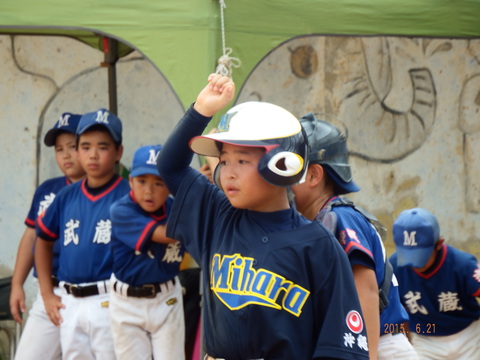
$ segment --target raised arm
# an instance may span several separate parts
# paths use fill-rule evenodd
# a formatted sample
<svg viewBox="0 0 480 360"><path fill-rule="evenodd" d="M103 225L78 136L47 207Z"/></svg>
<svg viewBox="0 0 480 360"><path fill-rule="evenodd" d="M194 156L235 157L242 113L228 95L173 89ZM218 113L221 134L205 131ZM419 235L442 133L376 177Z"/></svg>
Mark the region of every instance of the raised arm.
<svg viewBox="0 0 480 360"><path fill-rule="evenodd" d="M209 83L199 94L194 105L190 107L167 139L157 161L157 167L171 194L175 196L178 189L184 177L191 171L196 171L189 167L193 154L189 147L189 142L194 136L201 135L213 115L227 105L233 98L235 90L235 84L227 77L216 74L211 74L208 79Z"/></svg>

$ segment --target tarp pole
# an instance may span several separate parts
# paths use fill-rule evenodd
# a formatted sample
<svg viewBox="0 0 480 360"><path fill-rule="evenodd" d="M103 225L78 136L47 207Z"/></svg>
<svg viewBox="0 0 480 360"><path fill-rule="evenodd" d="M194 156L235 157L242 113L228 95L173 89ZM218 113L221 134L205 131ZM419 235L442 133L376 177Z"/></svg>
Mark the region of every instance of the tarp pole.
<svg viewBox="0 0 480 360"><path fill-rule="evenodd" d="M118 55L118 41L114 39L110 38L103 38L104 45L104 51L105 57L102 66L107 67L108 75L108 82L109 104L109 111L117 115L118 115L117 92L116 68L116 64L119 58Z"/></svg>

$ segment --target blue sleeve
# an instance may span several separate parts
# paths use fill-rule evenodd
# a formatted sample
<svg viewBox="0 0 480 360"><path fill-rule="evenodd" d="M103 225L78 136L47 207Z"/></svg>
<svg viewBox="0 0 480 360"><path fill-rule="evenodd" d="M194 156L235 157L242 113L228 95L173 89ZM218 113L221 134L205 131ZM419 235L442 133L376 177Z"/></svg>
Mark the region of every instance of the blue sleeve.
<svg viewBox="0 0 480 360"><path fill-rule="evenodd" d="M51 205L37 217L36 224L36 235L41 238L48 241L55 241L59 238L60 226L59 227L60 207L61 207L59 197L55 197Z"/></svg>
<svg viewBox="0 0 480 360"><path fill-rule="evenodd" d="M475 297L480 297L480 264L474 256L470 254L467 254L466 261L464 266L465 270L466 279L465 283L467 288L467 293Z"/></svg>
<svg viewBox="0 0 480 360"><path fill-rule="evenodd" d="M110 213L112 225L112 233L114 240L119 242L131 249L144 252L148 249L153 231L161 224L166 222L166 216L161 219L155 219L151 217L130 199L130 195L129 195L113 203L110 208Z"/></svg>
<svg viewBox="0 0 480 360"><path fill-rule="evenodd" d="M35 228L35 222L38 215L38 208L40 188L41 187L37 188L34 194L28 214L25 220L25 224L26 226L31 228Z"/></svg>
<svg viewBox="0 0 480 360"><path fill-rule="evenodd" d="M359 251L354 251L348 256L351 266L357 265L361 265L375 271L376 267L374 262L372 258L368 256L365 252Z"/></svg>
<svg viewBox="0 0 480 360"><path fill-rule="evenodd" d="M195 170L189 167L193 157L193 153L189 146L190 140L195 136L201 135L204 130L211 119L210 117L205 117L200 114L190 106L190 107L174 129L166 141L157 161L157 166L159 171L171 194L175 196L182 181L188 173Z"/></svg>

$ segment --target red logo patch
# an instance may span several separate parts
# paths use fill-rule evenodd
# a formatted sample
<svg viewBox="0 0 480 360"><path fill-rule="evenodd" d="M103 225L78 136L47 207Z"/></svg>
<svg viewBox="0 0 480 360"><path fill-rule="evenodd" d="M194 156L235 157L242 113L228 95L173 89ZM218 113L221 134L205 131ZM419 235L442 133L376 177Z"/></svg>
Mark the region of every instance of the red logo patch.
<svg viewBox="0 0 480 360"><path fill-rule="evenodd" d="M354 310L352 310L347 314L346 319L346 323L349 329L353 332L357 334L359 334L363 329L363 320L359 312Z"/></svg>

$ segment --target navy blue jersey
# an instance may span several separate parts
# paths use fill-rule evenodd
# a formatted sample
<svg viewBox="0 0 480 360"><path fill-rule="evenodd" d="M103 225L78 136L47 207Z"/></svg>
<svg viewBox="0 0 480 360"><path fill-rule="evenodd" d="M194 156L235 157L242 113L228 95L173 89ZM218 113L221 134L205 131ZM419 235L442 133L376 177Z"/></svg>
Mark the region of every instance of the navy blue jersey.
<svg viewBox="0 0 480 360"><path fill-rule="evenodd" d="M331 210L337 215L337 226L335 235L344 249L348 256L352 265L362 265L374 270L379 288L384 281L386 253L381 239L378 233L374 227L365 216L351 206L340 206L333 206ZM402 304L399 296L397 279L393 276L388 296L389 303L380 314L380 328L381 334L391 333L392 329L399 330L399 325L408 321L409 317Z"/></svg>
<svg viewBox="0 0 480 360"><path fill-rule="evenodd" d="M399 288L401 299L410 315L409 327L411 331L421 335L432 336L441 336L454 334L468 327L472 322L480 317L480 306L475 297L480 297L480 266L476 258L472 255L461 251L451 246L444 244L437 257L435 264L425 273L416 272L411 266L403 267L397 267L397 253L393 254L390 259L399 282Z"/></svg>
<svg viewBox="0 0 480 360"><path fill-rule="evenodd" d="M311 359L315 358L368 359L366 333L348 259L338 242L321 223L309 221L292 209L268 213L263 213L233 208L224 193L209 182L207 178L188 166L191 156L187 152L189 139L201 132L209 120L190 109L165 144L158 161L160 173L175 198L166 234L183 242L187 250L202 267L204 287L203 328L205 350L211 356L230 360L251 359Z"/></svg>
<svg viewBox="0 0 480 360"><path fill-rule="evenodd" d="M169 197L159 211L152 213L145 212L136 201L132 191L111 205L110 211L112 224L112 237L111 246L114 260L113 271L117 279L128 284L137 286L154 283L162 283L171 279L179 273L179 267L183 257L183 247L180 243L170 244L162 244L151 241L151 235L158 225L166 224L174 198Z"/></svg>
<svg viewBox="0 0 480 360"><path fill-rule="evenodd" d="M53 201L57 193L63 188L71 183L69 179L65 176L45 180L36 190L34 194L29 212L25 221L25 225L30 228L35 228L36 219L42 212L46 210ZM60 249L58 243L54 247L54 254L52 268L52 274L56 276L58 269L58 254ZM37 278L36 268L34 264L33 269L33 276Z"/></svg>
<svg viewBox="0 0 480 360"><path fill-rule="evenodd" d="M58 193L53 202L43 214L37 218L37 235L46 241L56 241L60 243L60 251L58 276L59 280L75 284L92 282L109 279L113 268L113 260L110 249L111 232L110 207L113 202L129 192L129 183L124 179L117 176L111 185L95 196L89 193L86 187L86 180L77 182L63 189Z"/></svg>

